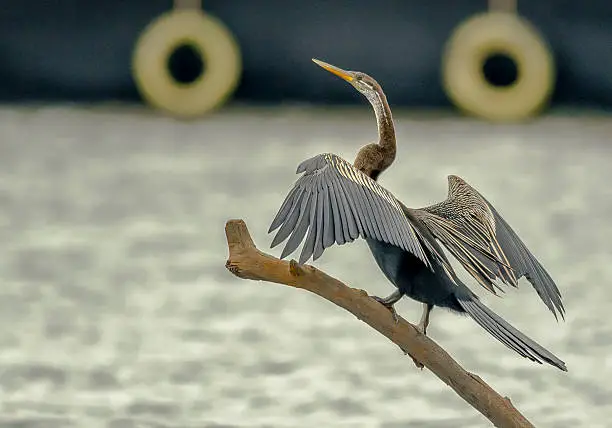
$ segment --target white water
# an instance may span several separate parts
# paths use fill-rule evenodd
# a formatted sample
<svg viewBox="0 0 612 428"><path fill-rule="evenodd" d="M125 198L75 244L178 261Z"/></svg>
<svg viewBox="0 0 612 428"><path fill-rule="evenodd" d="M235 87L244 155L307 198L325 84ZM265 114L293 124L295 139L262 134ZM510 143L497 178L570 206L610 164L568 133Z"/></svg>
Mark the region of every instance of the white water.
<svg viewBox="0 0 612 428"><path fill-rule="evenodd" d="M258 247L267 251L271 238L265 231L296 176L298 162L314 154L331 151L351 160L360 146L374 139L375 122L365 107L357 112L312 110L231 110L191 124L121 109L32 108L0 109L0 425L8 427L337 427L488 427L487 421L428 371L418 371L401 351L352 316L317 297L278 285L238 280L225 270L226 248L223 227L228 218L245 218ZM410 207L422 206L446 197L446 174L457 174L477 188L495 205L553 275L564 295L568 321L557 323L527 282L499 299L470 284L495 311L568 363L569 373L532 363L512 353L468 319L434 310L429 334L469 370L477 373L515 404L537 427L606 427L612 417L612 330L609 304L612 300L611 228L612 120L604 118L549 118L524 126L496 126L458 119L419 118L395 113L400 143L397 161L379 181ZM392 291L362 241L328 250L316 265L351 285L381 296ZM403 317L417 321L421 305L407 300L397 306Z"/></svg>

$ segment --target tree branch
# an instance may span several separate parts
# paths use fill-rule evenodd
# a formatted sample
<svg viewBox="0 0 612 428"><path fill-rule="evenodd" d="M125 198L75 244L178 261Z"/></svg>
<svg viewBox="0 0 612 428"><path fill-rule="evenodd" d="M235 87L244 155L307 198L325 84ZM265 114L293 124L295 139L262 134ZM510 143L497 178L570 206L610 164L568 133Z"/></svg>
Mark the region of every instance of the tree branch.
<svg viewBox="0 0 612 428"><path fill-rule="evenodd" d="M348 287L336 279L309 265L300 266L294 259L289 262L280 260L257 249L243 220L229 220L225 228L229 251L229 257L226 263L226 268L240 278L278 283L305 290L316 294L348 311L382 334L423 365L449 386L462 398L491 421L497 427L519 427L524 428L533 426L512 404L507 397L502 397L478 376L464 370L449 354L430 338L421 334L415 326L398 316L399 323L395 321L390 311L376 301L370 298L365 291Z"/></svg>

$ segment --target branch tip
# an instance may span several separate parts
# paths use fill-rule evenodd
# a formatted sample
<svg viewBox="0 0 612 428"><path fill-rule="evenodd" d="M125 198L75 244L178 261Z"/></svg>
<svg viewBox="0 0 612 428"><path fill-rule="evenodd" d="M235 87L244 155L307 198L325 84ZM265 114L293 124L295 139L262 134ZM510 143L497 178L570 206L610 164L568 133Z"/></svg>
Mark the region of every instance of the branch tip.
<svg viewBox="0 0 612 428"><path fill-rule="evenodd" d="M246 224L242 219L238 219L227 220L225 227L226 237L230 253L236 250L255 248L255 246Z"/></svg>

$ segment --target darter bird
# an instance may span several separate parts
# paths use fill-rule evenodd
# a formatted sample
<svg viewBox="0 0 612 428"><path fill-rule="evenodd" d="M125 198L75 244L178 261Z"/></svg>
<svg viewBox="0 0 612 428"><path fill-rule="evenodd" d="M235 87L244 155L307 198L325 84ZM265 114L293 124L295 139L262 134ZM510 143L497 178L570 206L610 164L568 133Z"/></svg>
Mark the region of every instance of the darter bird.
<svg viewBox="0 0 612 428"><path fill-rule="evenodd" d="M516 287L520 278L525 277L532 285L542 300L557 318L558 313L563 319L565 311L558 288L548 273L499 213L481 194L458 176L448 175L448 195L445 201L419 209L408 208L377 182L379 175L391 165L396 155L396 138L391 111L381 86L370 76L361 72L344 70L313 58L316 64L345 80L366 97L373 107L378 127L378 142L366 145L360 149L353 164L334 154L320 154L304 161L298 166L296 174L303 174L288 193L269 229L269 233L277 230L271 248L288 239L280 258L290 255L304 241L298 263L303 264L311 257L315 260L333 244L343 245L361 237L365 239L380 269L397 290L385 298L371 296L394 313L393 305L404 296L423 303L423 313L417 329L426 335L430 312L436 306L466 314L499 341L522 356L541 364L545 362L567 372L565 363L512 326L483 304L479 299L457 276L440 245L444 246L479 284L494 294L500 283Z"/></svg>

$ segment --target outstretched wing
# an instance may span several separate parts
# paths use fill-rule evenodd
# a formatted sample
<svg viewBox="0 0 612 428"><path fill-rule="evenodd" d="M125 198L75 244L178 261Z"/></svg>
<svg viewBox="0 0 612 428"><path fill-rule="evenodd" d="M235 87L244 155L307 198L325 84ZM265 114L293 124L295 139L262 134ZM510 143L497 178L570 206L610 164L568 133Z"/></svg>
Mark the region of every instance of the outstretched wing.
<svg viewBox="0 0 612 428"><path fill-rule="evenodd" d="M423 221L432 233L453 255L474 278L487 289L495 293L493 288L495 279L499 279L506 284L518 287L518 279L525 276L532 285L542 300L557 318L557 311L563 317L565 311L558 288L548 273L508 224L483 196L458 176L450 175L448 179L449 183L448 199L437 204L414 211L416 216Z"/></svg>
<svg viewBox="0 0 612 428"><path fill-rule="evenodd" d="M296 173L304 173L297 181L286 197L270 227L269 232L279 229L270 247L274 247L289 237L281 255L281 259L294 251L299 245L308 231L299 260L300 265L313 256L313 261L320 257L325 249L336 243L340 245L353 241L359 237L371 238L391 244L410 252L431 267L424 245L437 257L437 253L433 248L412 225L393 195L375 181L355 168L345 160L335 154L320 154L301 163L298 167Z"/></svg>

